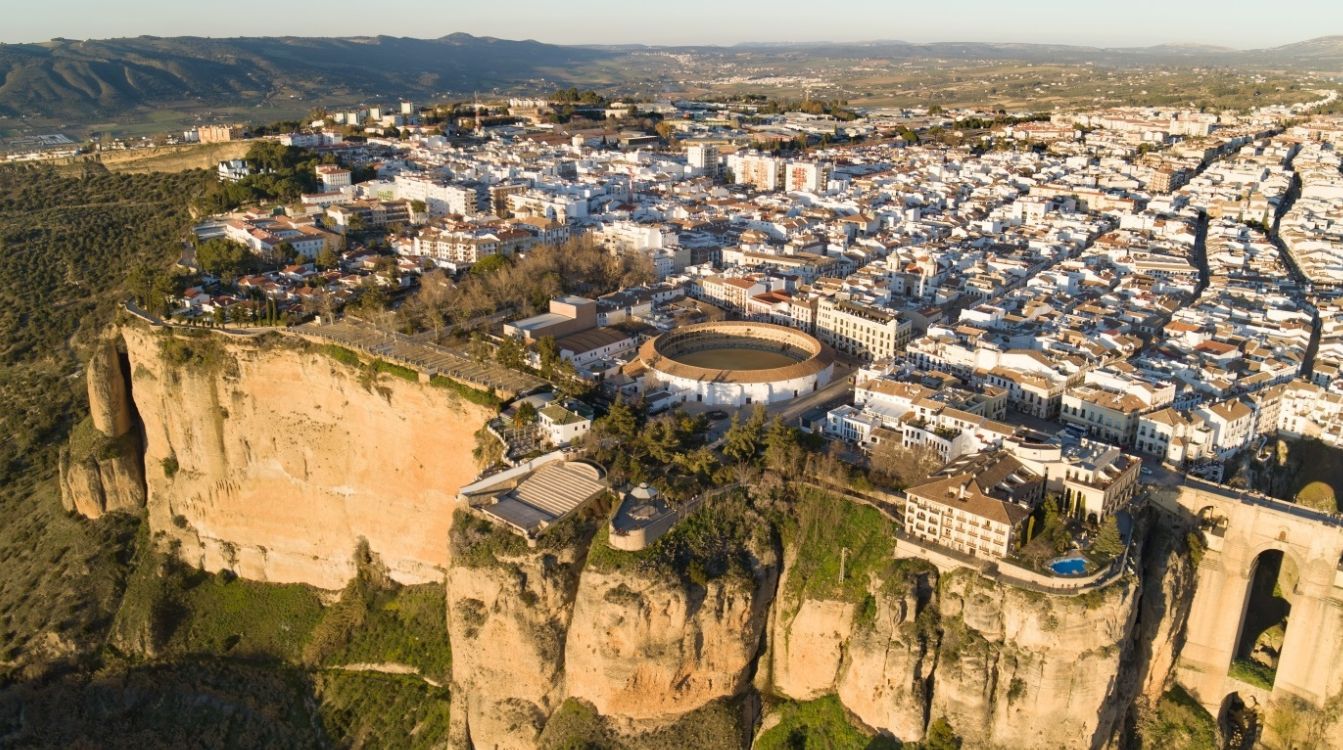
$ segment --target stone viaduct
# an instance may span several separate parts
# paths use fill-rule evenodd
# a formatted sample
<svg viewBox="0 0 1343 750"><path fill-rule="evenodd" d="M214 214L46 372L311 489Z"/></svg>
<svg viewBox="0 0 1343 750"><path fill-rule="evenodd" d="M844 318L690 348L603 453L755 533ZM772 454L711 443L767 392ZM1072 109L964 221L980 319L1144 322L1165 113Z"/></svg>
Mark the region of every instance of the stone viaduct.
<svg viewBox="0 0 1343 750"><path fill-rule="evenodd" d="M1187 478L1176 492L1154 494L1156 504L1198 522L1207 547L1197 568L1197 583L1177 668L1178 679L1215 717L1231 693L1263 703L1288 694L1320 707L1343 690L1343 520L1260 495ZM1279 550L1300 575L1291 591L1284 593L1292 608L1271 692L1227 676L1245 620L1255 568L1264 552Z"/></svg>

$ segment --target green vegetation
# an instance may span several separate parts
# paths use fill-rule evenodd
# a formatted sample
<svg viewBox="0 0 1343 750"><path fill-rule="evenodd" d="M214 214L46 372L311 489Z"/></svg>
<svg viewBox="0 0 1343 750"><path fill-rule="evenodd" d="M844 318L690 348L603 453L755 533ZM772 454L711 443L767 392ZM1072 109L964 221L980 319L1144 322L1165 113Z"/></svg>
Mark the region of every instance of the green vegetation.
<svg viewBox="0 0 1343 750"><path fill-rule="evenodd" d="M0 487L15 488L21 473L36 479L54 466L55 448L77 420L82 385L66 378L83 364L78 346L107 324L123 291L123 273L145 263L161 268L180 250L179 240L187 220L186 197L206 183L207 175L197 172L172 175L111 175L92 168L85 177L63 176L49 167L0 166L0 287L0 431L7 437L0 449Z"/></svg>
<svg viewBox="0 0 1343 750"><path fill-rule="evenodd" d="M239 579L229 574L211 574L183 565L177 559L154 550L146 532L141 531L134 571L129 579L113 629L113 641L122 652L155 654L161 656L218 655L298 663L309 635L322 615L322 605L317 591L302 585L263 584Z"/></svg>
<svg viewBox="0 0 1343 750"><path fill-rule="evenodd" d="M195 658L169 663L158 663L105 671L91 678L72 675L49 681L21 684L0 692L0 727L7 747L318 747L328 743L319 728L309 676L299 670L280 666Z"/></svg>
<svg viewBox="0 0 1343 750"><path fill-rule="evenodd" d="M874 735L856 726L849 719L837 696L829 695L809 702L783 704L774 710L780 717L779 723L759 736L754 746L755 750L882 750L898 748L902 745L895 740Z"/></svg>
<svg viewBox="0 0 1343 750"><path fill-rule="evenodd" d="M362 367L363 363L359 355L355 352L349 349L333 344L326 344L318 347L319 352L351 367Z"/></svg>
<svg viewBox="0 0 1343 750"><path fill-rule="evenodd" d="M60 447L84 417L85 383L79 372L87 355L83 348L111 320L127 288L123 282L127 270L143 265L163 268L180 251L180 239L188 220L187 197L210 179L203 171L171 175L112 175L94 165L72 176L46 166L0 166L0 377L0 523L0 677L35 677L49 668L92 666L116 608L127 572L137 521L117 515L93 523L68 516L61 507L55 477ZM95 457L119 450L85 424L75 445L79 451Z"/></svg>
<svg viewBox="0 0 1343 750"><path fill-rule="evenodd" d="M905 581L907 576L927 568L924 564L914 561L893 561L895 524L877 509L852 502L821 491L805 488L799 491L784 526L786 543L798 552L787 582L788 592L798 598L837 599L861 604L867 600L870 577L875 574L889 586Z"/></svg>
<svg viewBox="0 0 1343 750"><path fill-rule="evenodd" d="M159 339L160 355L165 363L173 369L184 369L203 373L215 372L229 364L230 358L221 341L213 334L207 331L172 329L164 329Z"/></svg>
<svg viewBox="0 0 1343 750"><path fill-rule="evenodd" d="M1293 502L1318 511L1331 514L1340 512L1339 497L1343 490L1343 450L1327 445L1316 439L1278 440L1271 456L1264 465L1255 463L1252 471L1242 471L1232 478L1231 483L1244 482L1264 493Z"/></svg>
<svg viewBox="0 0 1343 750"><path fill-rule="evenodd" d="M250 146L244 159L256 173L235 182L214 182L196 198L196 202L201 211L208 213L222 213L242 206L269 201L288 202L297 200L303 193L316 191L318 182L315 172L318 160L314 152L282 144L277 141L259 141Z"/></svg>
<svg viewBox="0 0 1343 750"><path fill-rule="evenodd" d="M321 593L309 586L255 583L225 573L212 575L188 567L160 551L142 534L134 570L112 630L116 658L111 673L121 680L148 668L138 662L151 658L153 664L219 664L226 674L235 674L247 664L266 664L270 674L281 675L302 704L316 705L317 717L291 717L295 723L322 725L330 738L356 738L369 747L432 747L441 742L447 731L448 691L434 686L448 681L452 655L447 640L445 593L441 585L401 586L389 580L365 546L357 550L358 574L334 604L323 607ZM241 684L218 687L224 700L246 699L251 686ZM407 674L346 671L346 665L367 665L412 671ZM177 683L165 683L162 690L176 689ZM223 654L228 662L212 662Z"/></svg>
<svg viewBox="0 0 1343 750"><path fill-rule="evenodd" d="M452 321L467 330L481 325L485 317L505 309L516 316L532 315L547 308L550 299L565 293L597 296L620 288L650 282L653 278L653 269L647 257L634 254L613 255L589 240L573 240L562 246L545 246L534 250L521 259L494 268L488 273L471 273L459 284L447 288L425 283L398 311L404 328L416 330L432 329L440 321Z"/></svg>
<svg viewBox="0 0 1343 750"><path fill-rule="evenodd" d="M591 705L576 699L569 699L559 707L547 722L538 744L541 750L684 750L689 747L698 750L736 750L744 746L747 729L741 726L742 708L734 701L718 700L693 711L669 725L634 737L624 736L601 717Z"/></svg>
<svg viewBox="0 0 1343 750"><path fill-rule="evenodd" d="M1272 690L1273 683L1275 678L1275 670L1254 660L1246 658L1238 658L1233 660L1228 671L1228 676L1265 690Z"/></svg>
<svg viewBox="0 0 1343 750"><path fill-rule="evenodd" d="M617 551L609 545L609 527L603 523L593 538L587 561L588 567L601 571L633 571L680 579L683 583L701 586L715 579L728 578L738 581L753 581L754 548L768 540L769 526L755 509L744 491L733 491L706 503L645 550L634 552Z"/></svg>
<svg viewBox="0 0 1343 750"><path fill-rule="evenodd" d="M371 672L352 672L328 670L314 676L313 680L320 703L319 714L326 735L365 748L437 748L446 747L449 729L449 697L447 689L433 686L414 676Z"/></svg>
<svg viewBox="0 0 1343 750"><path fill-rule="evenodd" d="M418 372L410 368L379 359L375 359L370 366L374 372L387 374L412 382L418 382L419 376Z"/></svg>
<svg viewBox="0 0 1343 750"><path fill-rule="evenodd" d="M464 510L456 510L451 533L454 563L473 568L491 567L499 563L500 558L516 557L528 554L527 543L519 536L501 525L491 523Z"/></svg>
<svg viewBox="0 0 1343 750"><path fill-rule="evenodd" d="M1158 750L1212 750L1217 747L1217 729L1215 719L1179 685L1175 684L1160 699L1152 710L1140 716L1136 727L1135 738L1139 748Z"/></svg>
<svg viewBox="0 0 1343 750"><path fill-rule="evenodd" d="M540 534L535 547L530 547L522 537L504 527L460 509L455 512L450 541L454 564L459 563L467 567L480 568L512 565L507 559L533 555L542 555L588 547L598 528L605 526L610 504L599 498Z"/></svg>
<svg viewBox="0 0 1343 750"><path fill-rule="evenodd" d="M314 665L378 664L391 663L409 666L425 676L440 682L449 680L451 653L447 635L445 591L441 584L401 586L391 581L379 568L364 545L357 553L359 561L358 575L348 584L339 601L327 610L307 641L302 654L303 662Z"/></svg>
<svg viewBox="0 0 1343 750"><path fill-rule="evenodd" d="M1110 514L1103 522L1092 546L1091 551L1102 559L1111 559L1123 553L1124 549L1124 544L1118 528L1116 515Z"/></svg>
<svg viewBox="0 0 1343 750"><path fill-rule="evenodd" d="M1296 503L1317 510L1329 513L1337 512L1338 504L1333 487L1325 482L1317 480L1308 483L1298 492L1295 499Z"/></svg>

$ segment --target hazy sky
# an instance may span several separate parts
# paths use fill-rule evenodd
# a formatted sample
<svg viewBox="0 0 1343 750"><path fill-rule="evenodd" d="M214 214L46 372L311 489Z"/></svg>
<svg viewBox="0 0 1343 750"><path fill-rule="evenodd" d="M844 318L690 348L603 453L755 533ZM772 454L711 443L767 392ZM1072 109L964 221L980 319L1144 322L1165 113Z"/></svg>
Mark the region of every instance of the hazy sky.
<svg viewBox="0 0 1343 750"><path fill-rule="evenodd" d="M207 11L193 0L47 0L43 2L0 1L0 42L31 42L53 38L101 38L147 34L216 36L265 35L337 36L375 34L434 37L454 32L561 43L731 44L741 42L900 39L910 41L1015 41L1117 46L1171 42L1213 44L1244 48L1267 47L1324 35L1343 34L1343 0L1282 0L1268 4L1241 0L935 0L918 4L893 0L822 0L806 3L771 0L494 0L451 0L441 3L385 3L350 0L287 3L270 0L229 0L226 11Z"/></svg>

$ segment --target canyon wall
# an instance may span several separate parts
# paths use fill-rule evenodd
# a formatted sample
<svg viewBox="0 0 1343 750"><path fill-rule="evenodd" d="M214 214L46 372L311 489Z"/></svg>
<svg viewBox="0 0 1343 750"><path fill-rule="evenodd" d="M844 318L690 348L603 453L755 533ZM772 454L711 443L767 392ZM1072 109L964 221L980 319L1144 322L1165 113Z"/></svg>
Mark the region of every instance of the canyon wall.
<svg viewBox="0 0 1343 750"><path fill-rule="evenodd" d="M68 507L87 515L144 508L152 530L168 536L184 560L209 570L230 569L246 578L338 589L354 574L353 552L363 539L401 582L444 581L452 659L453 747L536 748L566 700L588 706L624 738L669 731L690 715L734 701L749 728L763 696L802 701L835 695L854 721L906 741L920 740L932 719L947 718L969 747L1100 747L1109 742L1136 702L1149 706L1166 688L1193 585L1186 559L1165 545L1137 575L1080 597L1050 596L1002 586L968 571L941 572L924 563L884 559L837 588L833 570L818 578L815 549L776 527L782 506L744 504L735 523L742 529L731 572L703 575L705 559L658 558L659 550L630 555L599 547L607 508L596 506L544 536L537 547L454 510L456 488L474 477L473 434L493 413L444 390L347 365L294 338L190 335L129 324L97 351L88 371L92 414L83 447L63 461L62 486ZM833 499L830 518L843 521L855 506ZM811 551L811 582L794 568Z"/></svg>
<svg viewBox="0 0 1343 750"><path fill-rule="evenodd" d="M62 501L66 509L95 519L110 511L136 512L145 505L146 491L142 457L142 436L132 415L129 384L123 369L123 361L116 337L106 337L96 344L86 369L90 414L88 420L75 428L70 444L61 452L59 474Z"/></svg>
<svg viewBox="0 0 1343 750"><path fill-rule="evenodd" d="M254 338L175 332L134 324L119 330L129 384L117 381L123 369L102 361L118 357L110 346L89 365L90 399L95 425L142 424L142 453L143 497L118 502L120 506L146 505L151 529L176 541L182 559L212 571L228 568L245 577L261 581L306 583L325 589L340 589L354 573L353 553L362 538L384 560L393 578L408 584L443 580L448 566L448 535L457 489L477 474L471 455L474 433L493 413L447 391L387 375L377 376L334 360L297 339L272 335ZM71 505L82 505L78 472L65 473Z"/></svg>

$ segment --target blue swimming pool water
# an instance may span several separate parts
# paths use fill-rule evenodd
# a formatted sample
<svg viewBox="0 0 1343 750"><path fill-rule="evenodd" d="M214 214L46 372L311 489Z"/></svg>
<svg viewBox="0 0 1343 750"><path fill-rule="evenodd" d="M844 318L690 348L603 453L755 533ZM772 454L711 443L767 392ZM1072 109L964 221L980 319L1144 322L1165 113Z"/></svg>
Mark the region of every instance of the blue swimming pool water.
<svg viewBox="0 0 1343 750"><path fill-rule="evenodd" d="M1080 557L1069 557L1055 560L1049 563L1048 567L1057 575L1073 576L1084 574L1086 569L1086 562L1084 558Z"/></svg>

